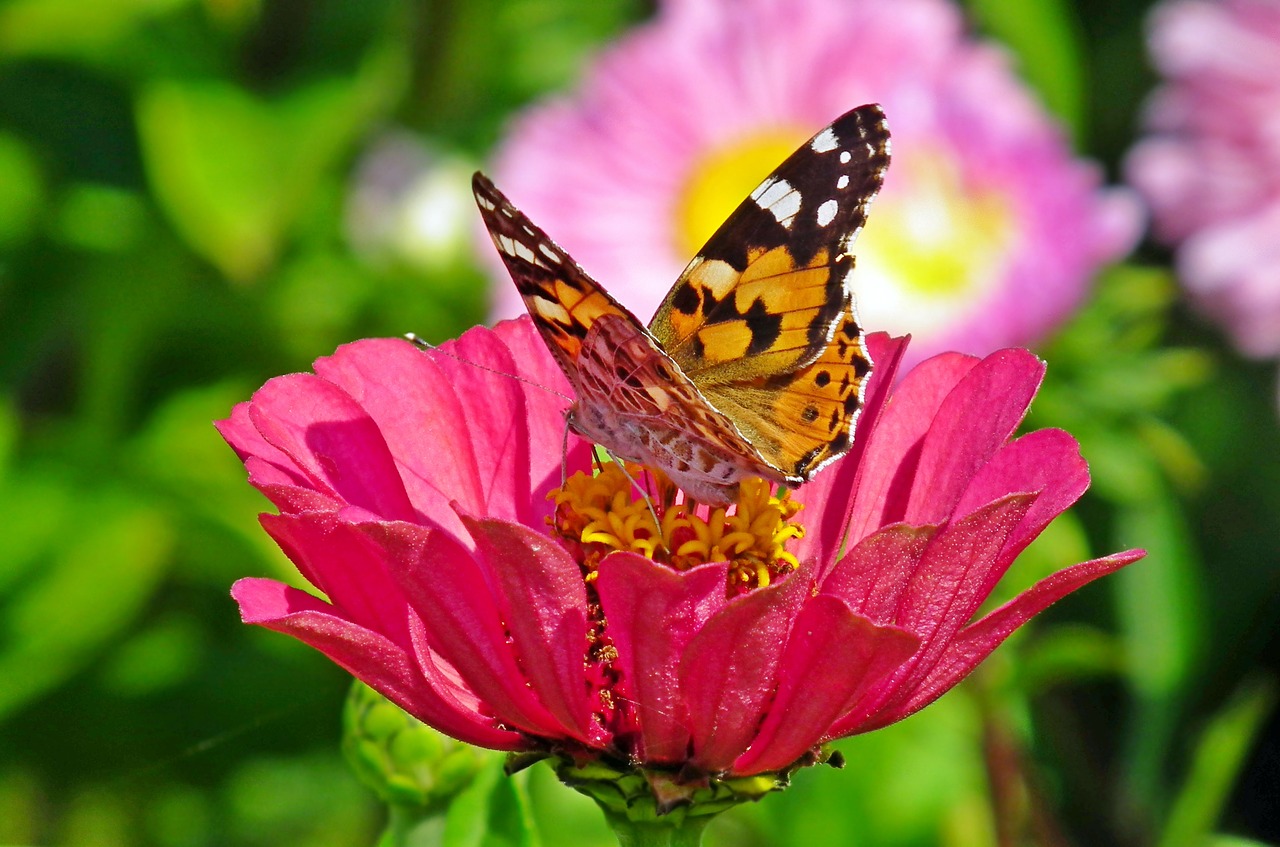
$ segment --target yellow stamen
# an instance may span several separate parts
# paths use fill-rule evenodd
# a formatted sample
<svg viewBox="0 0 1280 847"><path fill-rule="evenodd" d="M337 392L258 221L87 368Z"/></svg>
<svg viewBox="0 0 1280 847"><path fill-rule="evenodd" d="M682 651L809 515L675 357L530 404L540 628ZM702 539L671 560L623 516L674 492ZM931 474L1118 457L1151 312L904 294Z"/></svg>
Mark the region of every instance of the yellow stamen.
<svg viewBox="0 0 1280 847"><path fill-rule="evenodd" d="M636 492L630 480L649 473L662 489L670 483L656 471L635 467L630 478L617 465L609 464L594 476L579 472L548 496L556 502L555 516L549 520L559 535L572 545L578 545L587 580L592 580L600 560L614 550L629 550L681 571L713 561L730 561L730 583L737 591L767 586L780 575L798 567L798 560L784 548L791 539L803 537L803 527L791 521L802 506L792 501L786 489L774 496L767 482L756 478L742 481L736 504L712 509L687 502L675 503L662 497L657 505L660 525L655 525L649 503Z"/></svg>

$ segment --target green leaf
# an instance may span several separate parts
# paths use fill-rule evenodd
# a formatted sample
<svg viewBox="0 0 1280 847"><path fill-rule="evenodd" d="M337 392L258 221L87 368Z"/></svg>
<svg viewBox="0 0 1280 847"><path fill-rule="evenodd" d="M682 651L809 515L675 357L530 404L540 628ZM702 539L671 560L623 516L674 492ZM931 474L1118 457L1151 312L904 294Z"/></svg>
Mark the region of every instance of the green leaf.
<svg viewBox="0 0 1280 847"><path fill-rule="evenodd" d="M969 12L982 28L1005 43L1017 56L1023 76L1038 91L1049 110L1064 122L1078 142L1083 131L1084 93L1082 34L1071 5L1063 0L969 0Z"/></svg>
<svg viewBox="0 0 1280 847"><path fill-rule="evenodd" d="M0 249L18 244L27 238L35 227L45 200L44 179L34 152L19 137L0 131L0 184L5 187L0 193Z"/></svg>
<svg viewBox="0 0 1280 847"><path fill-rule="evenodd" d="M168 14L190 4L193 0L92 0L11 0L0 8L0 55L37 55L75 57L99 55L149 20Z"/></svg>
<svg viewBox="0 0 1280 847"><path fill-rule="evenodd" d="M7 599L1 617L5 622L0 659L0 716L57 685L82 667L100 650L104 642L133 623L160 579L174 541L171 529L161 515L123 495L107 491L97 495L81 492L75 499L76 508L64 510L57 532L46 537L47 546L19 590ZM22 516L11 490L8 514Z"/></svg>
<svg viewBox="0 0 1280 847"><path fill-rule="evenodd" d="M338 169L354 142L383 111L397 88L400 69L394 59L376 55L354 80L330 80L310 85L270 104L228 83L209 80L156 80L143 89L136 107L144 162L157 199L187 244L234 281L251 281L271 267L325 179L339 178Z"/></svg>
<svg viewBox="0 0 1280 847"><path fill-rule="evenodd" d="M1135 705L1126 753L1128 782L1137 799L1154 810L1158 805L1178 715L1202 658L1205 589L1202 583L1202 566L1187 527L1187 520L1168 486L1154 484L1160 475L1152 473L1152 487L1146 499L1123 504L1117 511L1119 546L1143 546L1149 551L1146 559L1116 574L1109 582L1117 592L1118 613L1129 664L1127 678L1134 691Z"/></svg>
<svg viewBox="0 0 1280 847"><path fill-rule="evenodd" d="M1277 694L1273 681L1255 681L1245 685L1211 721L1198 740L1188 775L1175 801L1158 847L1197 847L1211 843L1226 845L1232 841L1224 837L1212 842L1208 839L1222 813L1236 778L1264 721L1275 706Z"/></svg>
<svg viewBox="0 0 1280 847"><path fill-rule="evenodd" d="M538 847L538 841L523 775L508 776L504 770L505 757L494 756L492 762L479 772L472 785L452 802L447 812L442 847Z"/></svg>

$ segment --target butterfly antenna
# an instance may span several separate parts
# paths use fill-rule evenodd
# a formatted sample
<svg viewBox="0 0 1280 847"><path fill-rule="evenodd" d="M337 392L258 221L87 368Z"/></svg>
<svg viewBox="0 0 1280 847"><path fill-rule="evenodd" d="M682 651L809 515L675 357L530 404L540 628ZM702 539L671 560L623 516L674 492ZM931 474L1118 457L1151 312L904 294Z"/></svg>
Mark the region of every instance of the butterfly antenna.
<svg viewBox="0 0 1280 847"><path fill-rule="evenodd" d="M561 398L571 403L575 402L573 398L539 383L515 374L489 367L456 355L428 342L415 334L411 332L405 334L404 338L422 350L436 353L473 367L526 384ZM567 432L566 434L566 450L567 448Z"/></svg>
<svg viewBox="0 0 1280 847"><path fill-rule="evenodd" d="M562 439L562 459L561 468L562 472L561 489L563 490L567 484L567 459L568 443L570 431L570 419L569 414L565 414L565 424Z"/></svg>

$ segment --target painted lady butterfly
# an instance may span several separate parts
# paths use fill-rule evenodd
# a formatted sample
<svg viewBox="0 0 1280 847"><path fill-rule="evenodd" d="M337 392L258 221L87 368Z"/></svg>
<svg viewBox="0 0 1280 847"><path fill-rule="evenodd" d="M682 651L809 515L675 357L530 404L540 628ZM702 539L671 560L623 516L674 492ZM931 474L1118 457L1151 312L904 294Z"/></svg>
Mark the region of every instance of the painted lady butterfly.
<svg viewBox="0 0 1280 847"><path fill-rule="evenodd" d="M472 186L484 221L540 333L578 395L567 415L570 428L619 457L663 470L691 498L714 505L731 502L743 477L759 477L794 487L849 450L871 364L857 320L849 279L855 262L849 251L888 167L890 137L881 107L867 104L843 115L791 155L735 210L683 272L646 329L478 172Z"/></svg>

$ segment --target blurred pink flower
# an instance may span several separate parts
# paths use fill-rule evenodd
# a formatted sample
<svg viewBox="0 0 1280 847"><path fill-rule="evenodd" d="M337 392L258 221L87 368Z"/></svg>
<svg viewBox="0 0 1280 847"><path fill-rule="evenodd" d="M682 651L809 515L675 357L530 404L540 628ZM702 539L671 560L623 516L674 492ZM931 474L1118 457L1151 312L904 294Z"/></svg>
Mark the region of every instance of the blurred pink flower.
<svg viewBox="0 0 1280 847"><path fill-rule="evenodd" d="M1127 254L1140 232L1140 213L1135 199L1124 189L1102 190L1099 168L1073 157L1062 133L1012 72L1004 52L965 37L963 21L953 4L938 0L664 0L656 20L633 31L600 55L576 94L536 105L515 121L495 157L495 183L636 314L648 315L714 228L795 147L836 116L863 102L882 103L893 133L893 164L858 245L854 287L863 326L913 337L909 362L946 349L977 353L1041 340L1077 308L1099 266ZM514 289L499 274L496 313L508 317L524 310Z"/></svg>
<svg viewBox="0 0 1280 847"><path fill-rule="evenodd" d="M787 769L829 739L881 727L919 710L959 681L1013 630L1063 595L1140 557L1134 550L1066 568L974 622L971 618L1018 553L1088 487L1088 470L1069 434L1048 429L1011 439L1041 381L1044 366L1026 351L1005 350L982 359L951 353L924 362L891 389L906 343L878 334L868 340L877 365L852 453L797 492L809 532L799 539L784 519L774 540L793 562L750 591L730 579L743 562L710 560L681 569L634 552L609 550L600 531L569 539L556 532L574 512L573 481L593 486L607 475L573 477L551 506L546 496L561 483L562 400L529 384L569 389L527 318L473 331L431 353L389 338L356 342L315 363L315 373L273 378L218 427L279 513L261 516L265 528L324 599L269 579L241 579L232 589L245 621L296 636L435 728L469 743L502 750L548 751L577 760L600 757L682 774L743 775ZM565 461L570 472L588 468L590 445L571 438ZM786 496L768 502L795 513Z"/></svg>
<svg viewBox="0 0 1280 847"><path fill-rule="evenodd" d="M1167 81L1154 93L1145 118L1150 135L1133 149L1126 164L1128 179L1145 194L1153 209L1156 236L1176 248L1178 273L1194 302L1231 333L1243 353L1261 357L1280 355L1280 4L1272 0L1176 0L1158 5L1150 19L1149 44L1155 64Z"/></svg>

